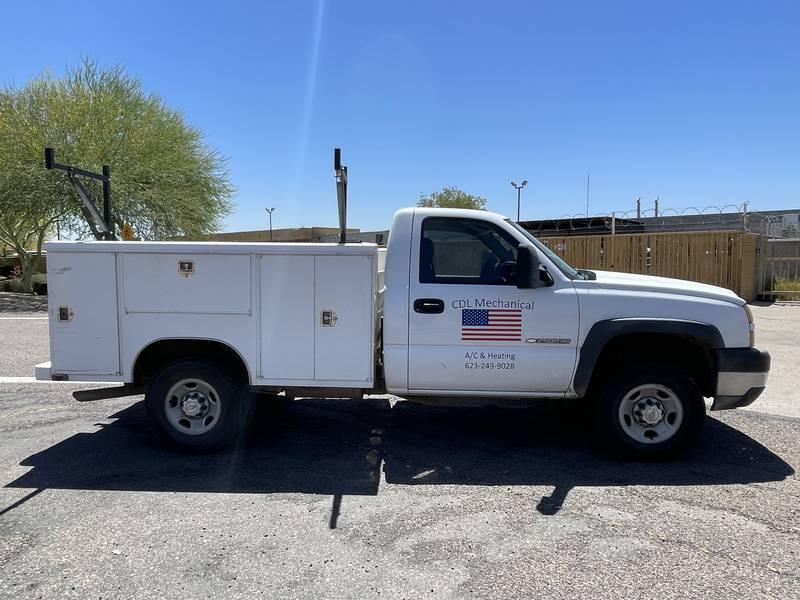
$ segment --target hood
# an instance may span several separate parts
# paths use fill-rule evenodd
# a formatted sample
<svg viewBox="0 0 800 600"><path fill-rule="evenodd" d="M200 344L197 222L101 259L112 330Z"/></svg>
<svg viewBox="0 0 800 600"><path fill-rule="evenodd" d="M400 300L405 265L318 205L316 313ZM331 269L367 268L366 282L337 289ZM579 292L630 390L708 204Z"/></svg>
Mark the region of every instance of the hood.
<svg viewBox="0 0 800 600"><path fill-rule="evenodd" d="M744 300L739 297L731 290L716 286L686 280L617 272L599 271L593 271L597 276L596 280L588 280L587 283L594 283L599 288L675 294L720 300L734 303L740 305L746 304Z"/></svg>

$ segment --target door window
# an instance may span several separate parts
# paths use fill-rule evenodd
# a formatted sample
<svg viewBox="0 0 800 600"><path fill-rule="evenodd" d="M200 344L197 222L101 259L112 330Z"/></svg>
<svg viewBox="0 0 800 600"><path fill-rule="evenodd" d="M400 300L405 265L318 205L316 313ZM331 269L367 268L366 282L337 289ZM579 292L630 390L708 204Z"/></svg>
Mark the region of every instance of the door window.
<svg viewBox="0 0 800 600"><path fill-rule="evenodd" d="M420 283L436 283L498 285L510 285L515 283L518 242L504 230L489 222L473 219L429 217L423 221L421 238L419 279Z"/></svg>

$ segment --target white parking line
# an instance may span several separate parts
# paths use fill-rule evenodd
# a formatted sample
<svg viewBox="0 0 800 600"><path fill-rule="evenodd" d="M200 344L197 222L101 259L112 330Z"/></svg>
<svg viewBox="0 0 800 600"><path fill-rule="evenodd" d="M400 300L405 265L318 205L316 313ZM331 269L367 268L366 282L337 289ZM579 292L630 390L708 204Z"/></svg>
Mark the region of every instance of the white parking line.
<svg viewBox="0 0 800 600"><path fill-rule="evenodd" d="M30 383L59 384L71 384L90 385L100 387L119 385L119 382L108 382L86 381L71 380L67 381L45 380L38 380L32 376L0 376L0 384L17 384L21 383L25 384Z"/></svg>

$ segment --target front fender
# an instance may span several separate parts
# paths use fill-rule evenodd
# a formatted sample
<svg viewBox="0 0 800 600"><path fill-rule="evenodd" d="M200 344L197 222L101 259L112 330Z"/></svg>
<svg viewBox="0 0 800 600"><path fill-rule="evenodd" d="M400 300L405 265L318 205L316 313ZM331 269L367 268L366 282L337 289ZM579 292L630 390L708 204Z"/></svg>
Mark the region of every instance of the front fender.
<svg viewBox="0 0 800 600"><path fill-rule="evenodd" d="M573 383L573 388L578 396L584 396L588 388L599 357L603 350L610 341L621 336L631 334L665 334L689 337L700 341L710 349L724 348L724 344L722 336L716 327L707 323L685 320L649 318L617 318L597 322L592 326L581 347Z"/></svg>

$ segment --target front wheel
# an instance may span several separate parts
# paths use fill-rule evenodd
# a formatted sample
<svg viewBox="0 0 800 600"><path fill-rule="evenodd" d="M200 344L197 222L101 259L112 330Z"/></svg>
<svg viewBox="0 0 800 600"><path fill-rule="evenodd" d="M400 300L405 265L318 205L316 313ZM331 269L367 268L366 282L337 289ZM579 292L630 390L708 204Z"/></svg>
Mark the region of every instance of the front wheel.
<svg viewBox="0 0 800 600"><path fill-rule="evenodd" d="M600 436L613 448L626 454L646 458L666 458L684 450L698 439L705 417L705 406L701 392L692 378L681 369L668 365L652 364L634 368L623 369L609 377L600 391L600 396L597 400L596 423Z"/></svg>
<svg viewBox="0 0 800 600"><path fill-rule="evenodd" d="M151 427L158 438L181 450L202 451L219 449L232 444L240 437L244 429L249 411L249 397L246 386L225 370L203 360L183 360L167 366L155 377L145 396L146 411Z"/></svg>

